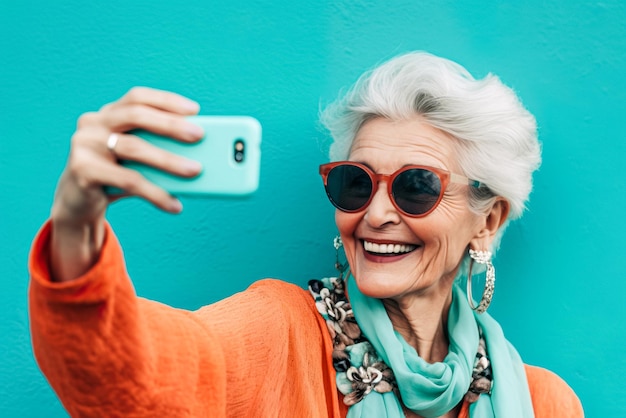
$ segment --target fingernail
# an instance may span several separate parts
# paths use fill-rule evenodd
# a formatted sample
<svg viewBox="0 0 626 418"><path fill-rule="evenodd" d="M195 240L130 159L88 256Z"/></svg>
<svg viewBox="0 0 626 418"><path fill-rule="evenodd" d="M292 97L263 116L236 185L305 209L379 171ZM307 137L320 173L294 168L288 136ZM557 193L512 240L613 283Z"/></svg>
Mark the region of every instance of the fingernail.
<svg viewBox="0 0 626 418"><path fill-rule="evenodd" d="M191 174L199 173L202 169L202 165L198 162L194 160L186 160L181 164L181 168L182 168L187 172Z"/></svg>
<svg viewBox="0 0 626 418"><path fill-rule="evenodd" d="M183 207L181 202L177 199L171 202L169 206L170 211L174 213L179 213L182 211Z"/></svg>
<svg viewBox="0 0 626 418"><path fill-rule="evenodd" d="M192 100L186 99L184 99L181 103L182 107L187 111L194 114L198 112L200 107L198 103Z"/></svg>
<svg viewBox="0 0 626 418"><path fill-rule="evenodd" d="M199 126L191 123L187 123L187 127L186 128L187 132L195 137L200 138L204 136L204 130Z"/></svg>

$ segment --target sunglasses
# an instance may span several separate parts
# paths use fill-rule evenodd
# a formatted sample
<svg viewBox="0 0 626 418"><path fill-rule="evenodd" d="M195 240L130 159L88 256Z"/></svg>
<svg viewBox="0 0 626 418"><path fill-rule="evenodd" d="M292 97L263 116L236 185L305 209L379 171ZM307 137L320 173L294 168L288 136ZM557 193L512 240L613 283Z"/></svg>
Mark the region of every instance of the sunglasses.
<svg viewBox="0 0 626 418"><path fill-rule="evenodd" d="M382 181L387 182L388 193L393 204L398 211L410 217L424 217L433 211L441 201L448 184L453 183L468 185L474 187L481 187L480 182L440 169L426 166L412 165L403 167L392 174L377 174L365 165L356 162L340 161L321 165L319 169L329 201L340 211L351 213L363 210L369 205L378 188L378 184Z"/></svg>

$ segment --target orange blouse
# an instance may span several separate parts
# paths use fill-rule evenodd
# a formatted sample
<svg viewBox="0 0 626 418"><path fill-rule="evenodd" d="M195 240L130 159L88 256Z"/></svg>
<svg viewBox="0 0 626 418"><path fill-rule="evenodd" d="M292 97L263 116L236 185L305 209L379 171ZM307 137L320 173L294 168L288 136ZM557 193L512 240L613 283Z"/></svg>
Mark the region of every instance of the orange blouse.
<svg viewBox="0 0 626 418"><path fill-rule="evenodd" d="M316 310L313 299L305 289L277 280L261 280L245 291L193 312L175 308L136 296L126 270L120 245L109 226L99 260L85 275L71 282L55 283L51 281L48 261L51 224L47 222L35 239L30 258L31 283L29 292L30 316L33 348L38 364L71 416L143 417L346 417L347 407L340 401L331 357L332 343L323 320ZM584 417L580 401L566 383L553 373L541 368L525 366L536 418ZM468 405L464 404L459 417L468 417Z"/></svg>

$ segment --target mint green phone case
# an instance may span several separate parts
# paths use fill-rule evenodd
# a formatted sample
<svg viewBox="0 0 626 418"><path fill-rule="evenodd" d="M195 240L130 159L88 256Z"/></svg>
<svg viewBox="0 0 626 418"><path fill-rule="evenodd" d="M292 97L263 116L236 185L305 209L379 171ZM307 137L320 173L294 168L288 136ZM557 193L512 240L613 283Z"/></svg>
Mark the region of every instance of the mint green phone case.
<svg viewBox="0 0 626 418"><path fill-rule="evenodd" d="M174 153L199 161L203 167L202 173L193 178L182 178L136 162L122 161L124 165L140 172L149 180L169 191L172 195L187 196L211 196L215 195L230 196L247 195L257 190L259 181L260 163L261 125L255 118L247 116L190 116L188 120L204 128L205 135L199 142L191 144L178 141L141 130L131 132L155 145Z"/></svg>

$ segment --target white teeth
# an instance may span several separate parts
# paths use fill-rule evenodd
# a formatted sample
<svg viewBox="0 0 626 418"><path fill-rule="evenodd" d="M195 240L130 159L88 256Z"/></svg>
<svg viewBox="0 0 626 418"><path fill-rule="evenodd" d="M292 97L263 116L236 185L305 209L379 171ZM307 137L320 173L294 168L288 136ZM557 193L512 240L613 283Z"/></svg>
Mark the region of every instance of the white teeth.
<svg viewBox="0 0 626 418"><path fill-rule="evenodd" d="M370 242L364 240L364 247L366 251L374 253L385 254L396 254L407 253L412 251L418 247L414 245L398 244L378 244Z"/></svg>

